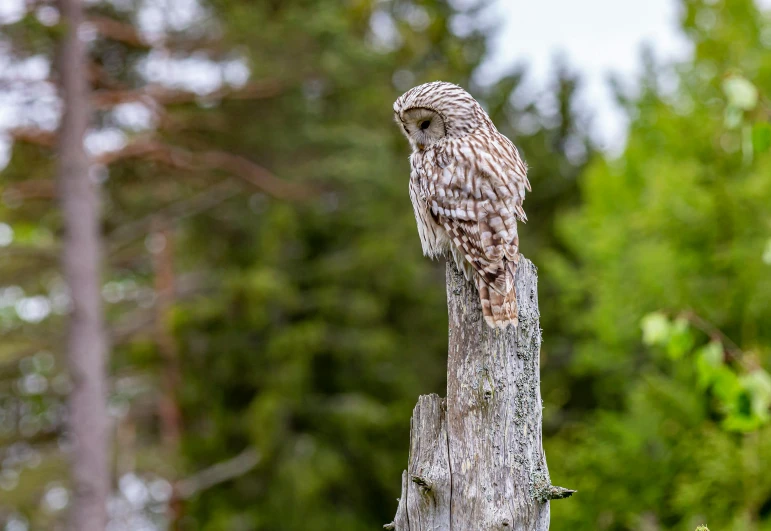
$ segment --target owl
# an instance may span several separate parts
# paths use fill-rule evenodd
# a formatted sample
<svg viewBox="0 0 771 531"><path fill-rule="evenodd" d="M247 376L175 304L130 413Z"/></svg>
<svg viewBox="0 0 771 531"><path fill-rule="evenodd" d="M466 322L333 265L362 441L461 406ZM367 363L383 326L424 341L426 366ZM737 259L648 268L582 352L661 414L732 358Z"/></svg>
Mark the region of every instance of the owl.
<svg viewBox="0 0 771 531"><path fill-rule="evenodd" d="M398 98L393 106L395 120L402 129L412 148L409 190L424 255L429 257L450 256L477 288L485 321L492 329L518 324L518 309L515 288L515 277L520 254L516 220L527 221L522 205L526 192L531 190L526 166L512 142L498 131L487 114L476 100L462 88L450 83L437 81L414 87Z"/></svg>

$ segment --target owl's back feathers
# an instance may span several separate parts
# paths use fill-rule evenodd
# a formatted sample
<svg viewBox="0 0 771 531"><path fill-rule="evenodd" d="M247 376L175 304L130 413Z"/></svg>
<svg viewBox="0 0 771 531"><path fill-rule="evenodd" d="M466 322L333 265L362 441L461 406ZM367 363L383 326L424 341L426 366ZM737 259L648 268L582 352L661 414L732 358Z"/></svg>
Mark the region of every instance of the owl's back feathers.
<svg viewBox="0 0 771 531"><path fill-rule="evenodd" d="M448 130L461 132L446 137L425 149L416 149L411 156L410 190L424 252L428 255L451 254L460 268L473 278L479 292L484 318L491 327L504 328L510 324L517 325L517 303L515 289L515 279L519 256L517 221L527 221L522 205L526 190L530 190L526 167L514 145L496 129L482 108L464 91L465 97L457 97L458 87L450 85L452 98L444 101L430 90L443 90L443 84L439 83L430 89L421 88L425 98L434 97L426 105L438 110L449 121ZM463 116L472 117L473 124L455 124ZM453 112L443 112L448 107Z"/></svg>

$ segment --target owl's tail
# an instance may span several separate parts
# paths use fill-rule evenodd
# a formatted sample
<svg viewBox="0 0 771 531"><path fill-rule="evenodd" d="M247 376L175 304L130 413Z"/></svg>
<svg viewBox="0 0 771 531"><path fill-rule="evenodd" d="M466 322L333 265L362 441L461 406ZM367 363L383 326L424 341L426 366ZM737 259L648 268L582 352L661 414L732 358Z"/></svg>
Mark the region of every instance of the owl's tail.
<svg viewBox="0 0 771 531"><path fill-rule="evenodd" d="M515 282L514 284L517 264L513 262L506 261L504 269L500 274L507 275L506 282L503 284L509 288L505 294L499 292L488 285L483 279L482 275L475 275L475 281L480 297L483 316L487 324L492 328L499 328L504 329L509 325L518 326L518 307L516 295Z"/></svg>

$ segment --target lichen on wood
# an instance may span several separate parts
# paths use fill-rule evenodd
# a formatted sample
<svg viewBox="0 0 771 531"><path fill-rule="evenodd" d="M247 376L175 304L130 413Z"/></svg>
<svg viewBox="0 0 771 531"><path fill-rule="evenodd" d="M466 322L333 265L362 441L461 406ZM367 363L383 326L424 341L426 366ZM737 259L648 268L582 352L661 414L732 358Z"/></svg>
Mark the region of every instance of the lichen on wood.
<svg viewBox="0 0 771 531"><path fill-rule="evenodd" d="M551 485L542 444L542 409L540 393L540 348L541 342L537 290L537 273L534 265L522 257L516 279L519 308L519 325L502 330L491 330L483 321L477 290L449 260L447 267L447 290L449 318L448 382L446 400L434 395L421 396L412 414L409 463L402 477L402 493L394 521L384 527L398 531L451 530L498 530L545 531L549 526L549 500L569 497L574 491Z"/></svg>

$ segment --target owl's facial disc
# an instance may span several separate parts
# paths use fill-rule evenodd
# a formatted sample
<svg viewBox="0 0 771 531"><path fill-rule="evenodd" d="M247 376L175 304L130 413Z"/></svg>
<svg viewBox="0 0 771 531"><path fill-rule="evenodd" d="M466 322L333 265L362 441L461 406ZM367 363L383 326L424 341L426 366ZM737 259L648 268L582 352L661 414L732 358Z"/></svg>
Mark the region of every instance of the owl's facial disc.
<svg viewBox="0 0 771 531"><path fill-rule="evenodd" d="M405 133L413 148L421 150L427 149L443 138L446 134L444 121L441 115L430 109L424 108L412 108L403 112L400 118L401 124Z"/></svg>

